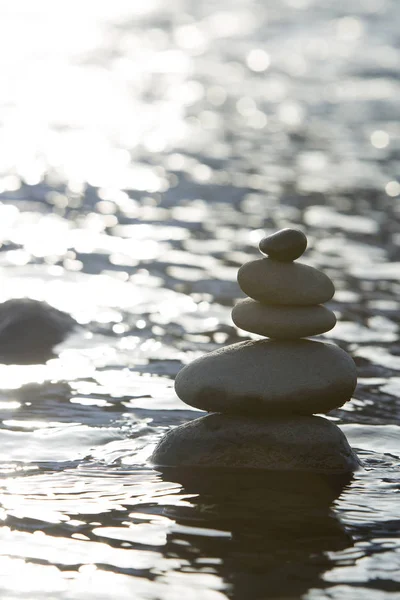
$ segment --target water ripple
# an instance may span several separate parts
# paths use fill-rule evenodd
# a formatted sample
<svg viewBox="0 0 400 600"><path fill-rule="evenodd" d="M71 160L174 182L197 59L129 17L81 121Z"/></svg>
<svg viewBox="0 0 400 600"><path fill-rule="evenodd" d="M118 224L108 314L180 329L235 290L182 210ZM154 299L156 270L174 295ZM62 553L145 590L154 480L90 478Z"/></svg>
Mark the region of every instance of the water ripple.
<svg viewBox="0 0 400 600"><path fill-rule="evenodd" d="M44 365L0 364L1 472L0 499L0 591L3 598L120 599L186 598L196 600L280 598L394 598L399 591L398 492L400 364L399 327L400 320L399 149L398 105L400 70L398 39L400 12L396 0L349 0L345 6L333 1L288 0L199 3L192 0L97 3L70 2L57 8L49 0L6 2L0 8L0 213L0 301L29 296L69 313L80 325ZM338 292L329 304L338 316L338 326L325 336L353 354L360 380L352 402L331 414L358 452L364 466L351 481L335 486L312 482L308 491L291 480L233 481L184 480L150 469L146 459L165 430L200 415L175 397L172 381L182 365L221 345L248 339L231 323L230 310L242 293L235 280L238 266L257 255L257 241L279 227L302 227L311 242L303 261L325 270L334 280Z"/></svg>

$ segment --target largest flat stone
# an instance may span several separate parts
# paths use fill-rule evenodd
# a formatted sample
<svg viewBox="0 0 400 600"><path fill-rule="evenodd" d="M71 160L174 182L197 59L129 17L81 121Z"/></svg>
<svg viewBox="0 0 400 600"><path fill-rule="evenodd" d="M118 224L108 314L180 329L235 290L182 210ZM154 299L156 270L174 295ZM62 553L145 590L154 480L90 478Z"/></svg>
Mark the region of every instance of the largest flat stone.
<svg viewBox="0 0 400 600"><path fill-rule="evenodd" d="M175 428L165 435L156 448L151 458L152 462L161 467L202 467L307 471L336 474L349 473L359 468L359 461L341 430L331 422L321 417L276 417L265 419L213 414L195 420Z"/></svg>
<svg viewBox="0 0 400 600"><path fill-rule="evenodd" d="M354 362L348 354L335 345L308 340L283 341L273 340L262 340L237 343L206 354L183 368L178 374L175 381L175 390L179 397L187 404L207 411L237 414L310 414L327 412L342 405L350 399L356 385L356 370Z"/></svg>
<svg viewBox="0 0 400 600"><path fill-rule="evenodd" d="M316 305L326 302L331 299L334 293L334 286L329 277L320 271L310 266L297 263L279 261L267 258L246 262L238 271L238 282L244 293L254 299L267 304L294 305Z"/></svg>

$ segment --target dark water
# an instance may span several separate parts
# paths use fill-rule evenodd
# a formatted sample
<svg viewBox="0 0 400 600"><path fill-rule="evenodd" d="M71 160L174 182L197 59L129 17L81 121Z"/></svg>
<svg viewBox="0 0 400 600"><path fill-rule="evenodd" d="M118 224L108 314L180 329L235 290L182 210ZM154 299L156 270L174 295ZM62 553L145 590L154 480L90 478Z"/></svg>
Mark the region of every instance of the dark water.
<svg viewBox="0 0 400 600"><path fill-rule="evenodd" d="M71 314L83 326L59 347L59 353L43 365L0 365L1 399L1 519L0 594L2 598L217 600L307 599L383 599L400 597L399 489L400 293L400 206L399 49L400 9L396 0L335 0L212 1L60 3L4 1L0 8L0 190L0 266L2 278L0 300L24 296L41 299ZM352 402L330 415L342 428L365 465L351 481L299 481L294 477L231 478L192 477L154 471L146 460L165 430L202 414L181 404L173 393L173 379L180 367L203 353L245 338L230 321L230 309L241 294L236 283L237 267L255 255L260 237L284 226L301 226L311 241L303 262L322 268L334 281L338 291L330 304L340 323L326 336L350 352L359 367L359 384Z"/></svg>

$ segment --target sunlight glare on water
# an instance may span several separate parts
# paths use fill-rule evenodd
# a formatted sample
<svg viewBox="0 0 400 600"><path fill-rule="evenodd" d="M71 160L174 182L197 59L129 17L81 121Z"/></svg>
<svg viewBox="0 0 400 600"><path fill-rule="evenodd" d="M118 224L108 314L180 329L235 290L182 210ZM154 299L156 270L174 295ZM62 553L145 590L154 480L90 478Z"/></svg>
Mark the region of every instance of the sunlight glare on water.
<svg viewBox="0 0 400 600"><path fill-rule="evenodd" d="M77 326L44 364L0 364L0 521L0 598L120 599L257 600L261 598L394 599L399 593L398 491L400 366L398 341L400 317L399 153L400 7L396 0L329 1L303 0L250 0L203 2L176 0L71 2L4 0L0 7L0 301L27 297L45 302L73 316ZM322 269L335 281L336 295L328 304L338 317L338 325L324 337L350 352L358 367L359 383L352 401L329 416L340 425L363 462L363 470L319 504L307 488L289 492L270 479L249 488L237 477L233 493L223 482L182 482L151 468L147 460L159 438L170 428L199 416L199 411L183 404L175 395L172 381L183 365L220 346L258 337L234 328L229 312L241 293L236 282L237 268L256 255L259 239L283 227L300 227L310 239L304 262ZM9 324L10 315L0 323L0 339Z"/></svg>

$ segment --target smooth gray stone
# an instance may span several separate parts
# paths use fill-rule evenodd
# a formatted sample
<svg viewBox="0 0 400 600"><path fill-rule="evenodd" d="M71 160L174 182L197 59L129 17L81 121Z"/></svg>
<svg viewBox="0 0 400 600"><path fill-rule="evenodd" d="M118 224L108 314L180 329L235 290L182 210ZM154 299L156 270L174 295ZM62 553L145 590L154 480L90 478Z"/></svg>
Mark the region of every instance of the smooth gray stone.
<svg viewBox="0 0 400 600"><path fill-rule="evenodd" d="M302 255L307 247L307 239L304 233L298 230L290 228L286 228L277 232L262 239L259 244L259 248L261 252L276 260L287 262L295 260Z"/></svg>
<svg viewBox="0 0 400 600"><path fill-rule="evenodd" d="M152 463L161 467L200 467L308 471L335 474L354 472L360 465L358 458L349 445L345 436L339 428L331 422L321 417L294 416L276 417L265 419L216 414L212 414L194 420L171 430L160 441L150 459Z"/></svg>
<svg viewBox="0 0 400 600"><path fill-rule="evenodd" d="M356 385L356 367L351 357L336 345L308 340L283 341L273 340L259 340L242 342L224 347L204 355L183 368L178 374L175 381L175 389L178 396L186 403L197 408L212 412L255 415L286 414L310 414L327 412L342 405L350 399Z"/></svg>
<svg viewBox="0 0 400 600"><path fill-rule="evenodd" d="M316 335L328 331L336 325L336 317L334 313L322 305L312 306L287 306L265 305L251 299L245 299L237 304L232 311L232 319L236 326L244 330L261 335L277 339L293 339Z"/></svg>
<svg viewBox="0 0 400 600"><path fill-rule="evenodd" d="M27 298L17 298L8 300L0 304L0 362L7 364L36 364L43 363L53 356L52 348L63 341L67 336L78 324L70 315L51 306L47 303Z"/></svg>
<svg viewBox="0 0 400 600"><path fill-rule="evenodd" d="M254 299L266 304L287 305L317 305L330 300L334 293L334 286L329 277L320 271L310 266L298 263L277 261L269 258L263 258L247 262L238 270L238 282L244 293Z"/></svg>

